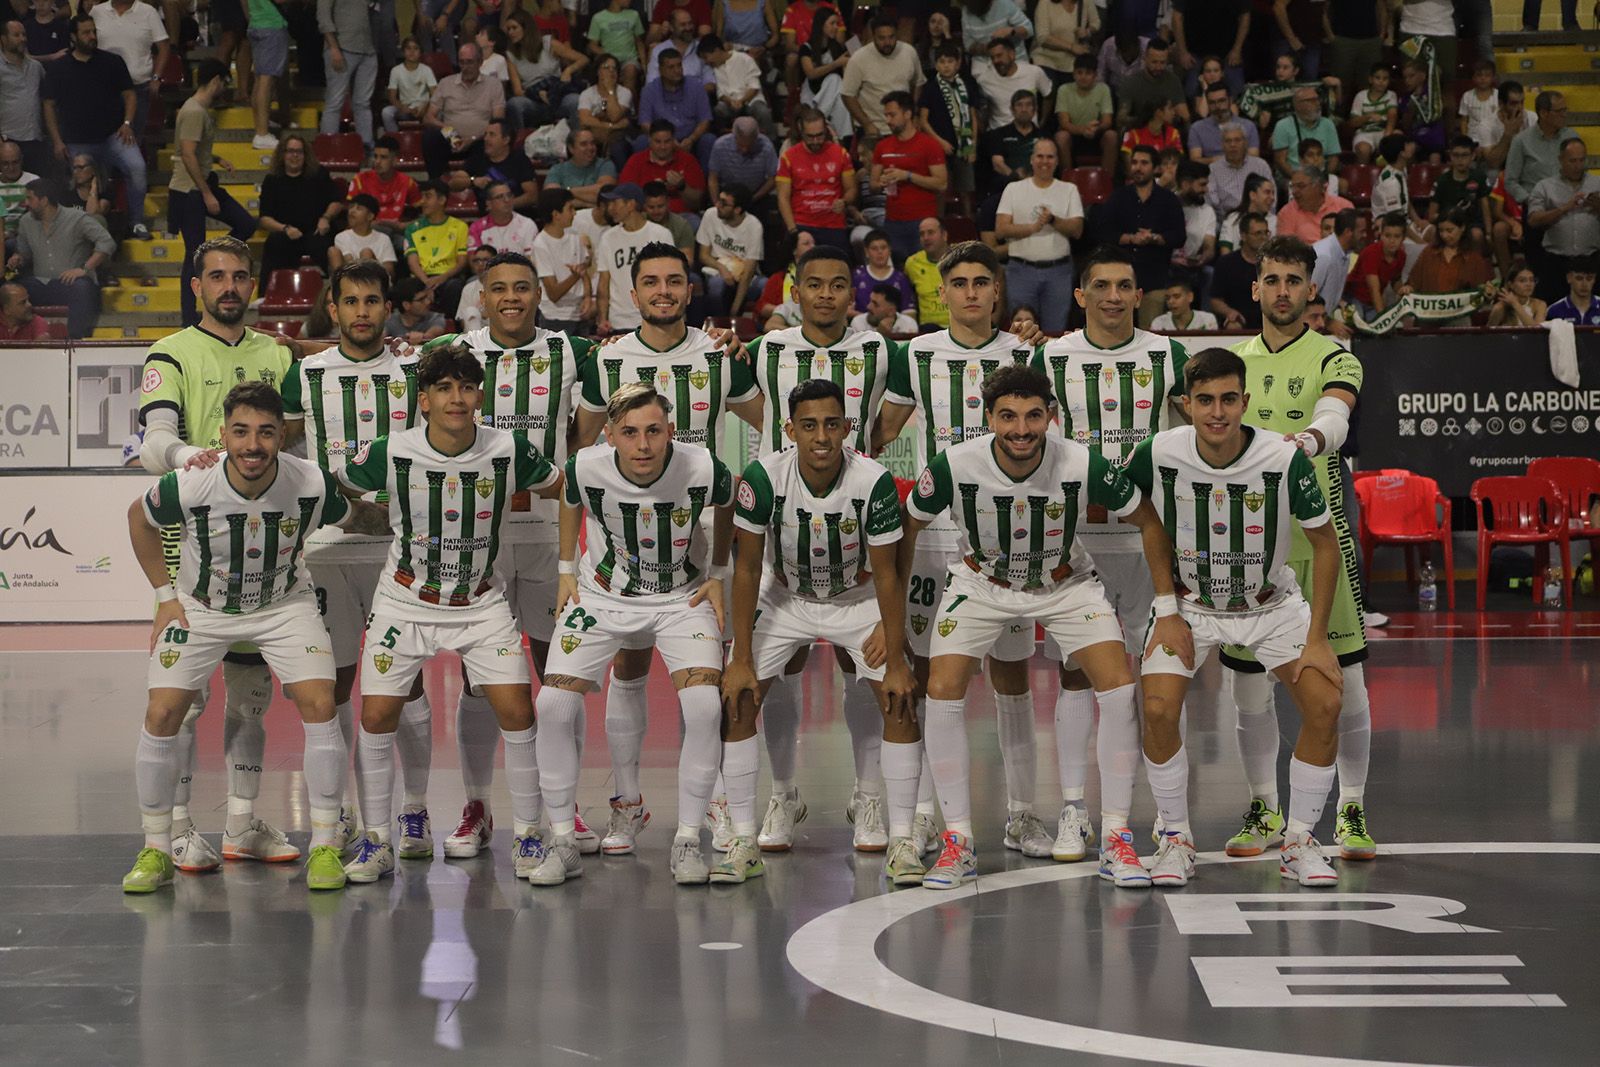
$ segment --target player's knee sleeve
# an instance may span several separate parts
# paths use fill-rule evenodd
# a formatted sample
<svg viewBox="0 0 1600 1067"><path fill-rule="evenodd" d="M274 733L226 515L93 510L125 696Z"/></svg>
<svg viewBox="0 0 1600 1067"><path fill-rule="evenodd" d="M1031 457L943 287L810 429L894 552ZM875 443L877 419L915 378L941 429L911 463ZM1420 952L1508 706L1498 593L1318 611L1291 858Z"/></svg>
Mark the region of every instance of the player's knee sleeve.
<svg viewBox="0 0 1600 1067"><path fill-rule="evenodd" d="M1273 676L1265 672L1251 672L1231 671L1234 700L1240 713L1254 715L1270 714L1273 710Z"/></svg>

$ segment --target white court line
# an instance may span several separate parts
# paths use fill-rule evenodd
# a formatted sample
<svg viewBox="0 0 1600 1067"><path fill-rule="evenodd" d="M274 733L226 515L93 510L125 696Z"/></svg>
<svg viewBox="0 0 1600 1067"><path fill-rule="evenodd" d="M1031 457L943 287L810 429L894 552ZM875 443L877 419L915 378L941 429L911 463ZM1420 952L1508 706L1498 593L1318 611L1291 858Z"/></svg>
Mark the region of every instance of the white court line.
<svg viewBox="0 0 1600 1067"><path fill-rule="evenodd" d="M904 890L853 902L817 917L792 935L787 948L788 962L808 981L849 1001L921 1023L1052 1048L1150 1062L1219 1067L1286 1065L1293 1067L1415 1067L1402 1061L1363 1060L1214 1045L1097 1029L1019 1014L959 999L919 985L890 970L876 954L876 940L898 921L954 900L1038 884L1095 877L1098 867L1087 862L1070 865L1029 867L981 877L971 888L952 891ZM1600 855L1600 843L1538 842L1422 842L1380 846L1380 855L1495 854L1532 853ZM1199 864L1260 862L1273 856L1239 859L1212 852L1197 855Z"/></svg>

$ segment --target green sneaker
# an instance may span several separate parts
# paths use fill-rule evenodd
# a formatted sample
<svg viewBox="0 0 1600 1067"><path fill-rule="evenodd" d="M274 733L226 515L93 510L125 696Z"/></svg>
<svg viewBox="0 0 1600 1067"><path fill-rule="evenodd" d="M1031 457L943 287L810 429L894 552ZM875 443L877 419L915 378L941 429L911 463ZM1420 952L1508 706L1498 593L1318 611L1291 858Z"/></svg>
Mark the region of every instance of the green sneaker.
<svg viewBox="0 0 1600 1067"><path fill-rule="evenodd" d="M122 888L125 893L150 893L173 882L175 869L171 856L158 849L146 847L139 852L133 867L123 879Z"/></svg>
<svg viewBox="0 0 1600 1067"><path fill-rule="evenodd" d="M343 889L347 882L340 851L337 847L326 845L312 847L305 869L307 886L312 890L336 890Z"/></svg>
<svg viewBox="0 0 1600 1067"><path fill-rule="evenodd" d="M721 862L712 867L709 873L709 881L713 883L732 884L742 883L750 878L759 877L765 874L764 863L754 837L740 836L733 839L727 852Z"/></svg>
<svg viewBox="0 0 1600 1067"><path fill-rule="evenodd" d="M903 886L920 886L927 870L921 860L914 841L910 838L896 838L889 843L884 868L884 876L892 885Z"/></svg>
<svg viewBox="0 0 1600 1067"><path fill-rule="evenodd" d="M1345 805L1339 811L1336 818L1335 842L1341 847L1341 858L1348 860L1370 860L1375 858L1377 846L1367 827L1363 805L1353 802Z"/></svg>
<svg viewBox="0 0 1600 1067"><path fill-rule="evenodd" d="M1240 832L1228 840L1225 847L1226 855L1233 857L1251 857L1260 855L1269 847L1281 841L1286 821L1281 812L1271 809L1260 798L1254 798L1244 817L1244 822Z"/></svg>

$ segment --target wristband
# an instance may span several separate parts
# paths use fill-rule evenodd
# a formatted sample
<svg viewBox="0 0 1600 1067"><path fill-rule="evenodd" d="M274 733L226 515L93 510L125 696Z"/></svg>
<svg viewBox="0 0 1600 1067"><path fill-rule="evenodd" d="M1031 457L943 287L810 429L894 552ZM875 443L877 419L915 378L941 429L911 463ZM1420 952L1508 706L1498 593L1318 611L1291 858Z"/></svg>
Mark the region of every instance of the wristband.
<svg viewBox="0 0 1600 1067"><path fill-rule="evenodd" d="M1157 619L1179 615L1178 597L1174 594L1157 595L1153 601L1154 614Z"/></svg>
<svg viewBox="0 0 1600 1067"><path fill-rule="evenodd" d="M558 560L557 575L577 575L578 569L576 560Z"/></svg>
<svg viewBox="0 0 1600 1067"><path fill-rule="evenodd" d="M724 564L720 566L714 565L709 566L707 572L708 579L714 580L725 581L731 578L733 569L731 564Z"/></svg>
<svg viewBox="0 0 1600 1067"><path fill-rule="evenodd" d="M178 595L173 585L170 582L155 589L154 592L158 603L165 603L176 600Z"/></svg>

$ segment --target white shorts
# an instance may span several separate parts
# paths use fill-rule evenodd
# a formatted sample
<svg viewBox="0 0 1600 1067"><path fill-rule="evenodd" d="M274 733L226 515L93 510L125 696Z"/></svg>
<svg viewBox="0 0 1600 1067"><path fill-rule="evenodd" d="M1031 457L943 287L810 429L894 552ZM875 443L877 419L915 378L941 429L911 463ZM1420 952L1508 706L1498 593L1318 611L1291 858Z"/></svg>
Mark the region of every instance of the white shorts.
<svg viewBox="0 0 1600 1067"><path fill-rule="evenodd" d="M693 668L723 669L722 639L714 609L707 601L691 608L686 601L662 607L631 604L584 590L581 604L569 605L558 620L543 675L544 679L563 674L599 684L616 653L622 649L657 648L669 672Z"/></svg>
<svg viewBox="0 0 1600 1067"><path fill-rule="evenodd" d="M952 566L965 569L960 548L919 547L915 550L910 574L907 579L907 630L914 656L929 658L936 616L942 595L951 578ZM1010 662L1028 660L1032 655L1034 644L1034 627L1031 620L1014 620L998 635L991 653L995 659Z"/></svg>
<svg viewBox="0 0 1600 1067"><path fill-rule="evenodd" d="M1190 626L1194 644L1194 669L1185 668L1180 659L1160 646L1143 662L1141 674L1176 674L1192 678L1219 644L1238 645L1252 650L1258 662L1271 671L1299 660L1304 647L1311 619L1309 604L1301 595L1295 594L1262 611L1229 613L1183 610L1183 618Z"/></svg>
<svg viewBox="0 0 1600 1067"><path fill-rule="evenodd" d="M1100 581L1121 625L1125 646L1131 656L1142 656L1144 649L1142 641L1154 600L1153 582L1145 558L1141 553L1102 552L1091 556L1095 573ZM1056 643L1047 638L1042 642L1045 658L1061 663L1063 657ZM1069 660L1065 665L1069 669L1077 669Z"/></svg>
<svg viewBox="0 0 1600 1067"><path fill-rule="evenodd" d="M807 648L821 636L835 646L849 652L859 678L880 682L886 672L882 665L875 668L867 666L863 647L881 619L875 594L847 604L811 601L796 596L774 580L769 573L763 580L753 634L753 655L758 679L776 679L797 649Z"/></svg>
<svg viewBox="0 0 1600 1067"><path fill-rule="evenodd" d="M1011 627L1024 622L1030 630L1036 620L1067 654L1092 645L1107 642L1122 643L1122 634L1115 614L1098 579L1088 576L1057 589L1026 591L1001 587L976 574L953 572L934 622L930 656L959 655L981 658L993 650L999 637Z"/></svg>
<svg viewBox="0 0 1600 1067"><path fill-rule="evenodd" d="M309 588L306 593L265 609L243 614L228 614L207 609L185 596L180 596L190 629L170 625L160 636L149 659L147 677L149 689L166 688L196 691L204 689L232 644L246 641L259 651L282 685L311 680L334 680L334 661L329 637Z"/></svg>
<svg viewBox="0 0 1600 1067"><path fill-rule="evenodd" d="M307 558L308 568L315 588L319 610L330 635L335 665L341 669L358 663L362 637L374 605L375 591L385 565L383 561L361 562L320 562Z"/></svg>
<svg viewBox="0 0 1600 1067"><path fill-rule="evenodd" d="M361 662L360 687L363 695L408 696L417 675L432 656L441 651L457 651L473 685L530 685L530 672L517 623L503 602L486 606L486 610L463 610L461 617L422 622L399 617L384 599L379 597L367 629Z"/></svg>
<svg viewBox="0 0 1600 1067"><path fill-rule="evenodd" d="M558 574L559 545L553 542L504 544L502 560L509 559L510 570L502 573L508 601L522 631L535 641L549 644L554 626L554 613Z"/></svg>

